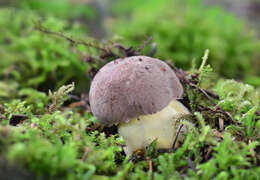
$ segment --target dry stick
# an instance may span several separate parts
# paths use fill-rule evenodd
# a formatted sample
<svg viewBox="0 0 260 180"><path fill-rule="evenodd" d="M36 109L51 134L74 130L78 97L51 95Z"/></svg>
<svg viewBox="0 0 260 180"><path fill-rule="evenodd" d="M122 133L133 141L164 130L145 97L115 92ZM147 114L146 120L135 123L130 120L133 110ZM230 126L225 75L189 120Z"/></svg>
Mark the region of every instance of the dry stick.
<svg viewBox="0 0 260 180"><path fill-rule="evenodd" d="M84 45L88 47L92 47L99 50L106 52L108 51L106 49L96 45L95 44L83 41L77 41L69 37L64 35L63 33L50 31L40 26L37 26L35 29L39 31L47 34L51 34L56 36L61 37L67 40L73 44L73 45L77 45L80 44Z"/></svg>
<svg viewBox="0 0 260 180"><path fill-rule="evenodd" d="M192 83L189 83L190 86L196 88L197 89L205 95L215 106L216 104L213 98L211 98L205 90Z"/></svg>
<svg viewBox="0 0 260 180"><path fill-rule="evenodd" d="M210 155L213 151L212 147L209 147L207 152L205 156L205 157L208 161Z"/></svg>
<svg viewBox="0 0 260 180"><path fill-rule="evenodd" d="M85 148L84 153L81 159L83 161L81 162L85 162L87 158L90 151L90 150L89 146L88 148Z"/></svg>
<svg viewBox="0 0 260 180"><path fill-rule="evenodd" d="M171 149L174 150L175 146L177 142L178 137L183 126L184 126L182 123L181 126L179 128L175 138Z"/></svg>
<svg viewBox="0 0 260 180"><path fill-rule="evenodd" d="M183 83L188 85L199 90L203 95L207 97L210 101L211 102L216 106L217 105L214 100L213 98L218 99L219 99L219 97L211 92L210 92L199 87L186 78L187 74L186 76L185 72L179 69L174 66L169 62L167 62L170 66L176 73L176 74L180 80L182 80ZM221 107L217 106L218 109L224 114L228 116L231 120L233 119L231 115L227 112L222 109ZM205 57L203 60L205 61Z"/></svg>
<svg viewBox="0 0 260 180"><path fill-rule="evenodd" d="M69 93L70 98L74 100L80 101L82 99L76 95L70 94Z"/></svg>
<svg viewBox="0 0 260 180"><path fill-rule="evenodd" d="M196 88L206 96L215 106L217 105L214 100L214 99L211 98L211 97L207 91L201 88L189 81L185 78L186 80L189 84L191 86ZM199 73L200 73L205 65L209 55L209 51L207 48L204 55L202 58L202 63L199 69ZM225 114L232 120L232 116L227 112L222 109L221 107L217 106L217 108L223 112ZM216 95L214 98L217 97Z"/></svg>
<svg viewBox="0 0 260 180"><path fill-rule="evenodd" d="M204 90L207 94L215 99L219 100L221 98L216 94L215 94L212 92L208 90L204 89Z"/></svg>
<svg viewBox="0 0 260 180"><path fill-rule="evenodd" d="M179 70L180 69L175 68L177 67L172 66L175 71L179 73L178 74L182 76L183 77L181 77L184 82L185 83L191 86L192 87L197 89L211 101L215 106L217 105L214 100L213 98L218 99L219 99L219 97L211 92L209 93L210 92L199 87L195 84L191 82L186 78L184 72ZM217 107L222 113L227 115L231 120L233 120L232 116L227 112L222 109L221 107L217 106Z"/></svg>
<svg viewBox="0 0 260 180"><path fill-rule="evenodd" d="M228 112L223 110L220 106L217 106L217 110L218 109L223 113L227 115L230 119L232 122L233 120L232 115Z"/></svg>
<svg viewBox="0 0 260 180"><path fill-rule="evenodd" d="M153 168L152 163L152 161L149 156L148 158L147 156L146 160L148 161L149 167L149 171L152 175L151 179L153 180L154 178Z"/></svg>
<svg viewBox="0 0 260 180"><path fill-rule="evenodd" d="M94 43L82 41L77 41L69 37L64 35L63 33L59 32L55 32L42 28L44 27L39 26L38 25L35 29L41 32L48 34L54 35L65 39L70 42L73 46L76 46L80 44L86 46L87 48L91 47L101 51L108 54L106 54L106 57L109 53L109 56L119 57L112 52L113 51L107 50L110 48L103 48L99 46L94 44ZM86 57L85 56L81 54L83 53L78 52L82 57ZM102 58L101 59L102 61Z"/></svg>
<svg viewBox="0 0 260 180"><path fill-rule="evenodd" d="M112 52L110 48L105 46L103 43L104 47L102 47L93 43L89 42L81 41L77 41L67 36L60 32L54 32L47 29L43 27L42 26L41 24L37 24L35 28L37 30L44 33L51 34L56 36L61 37L67 40L75 46L79 45L79 44L83 45L87 47L91 47L99 50L104 52L105 54L100 56L102 60L102 57L109 57L107 56L118 58L121 56ZM115 44L113 45L114 47L119 49L120 50L124 53L126 57L140 55L142 50L152 41L152 37L150 37L142 44L144 45L139 46L139 48L135 51L133 47L127 48L119 44Z"/></svg>
<svg viewBox="0 0 260 180"><path fill-rule="evenodd" d="M225 115L232 121L233 121L233 119L231 115L227 112L222 109L218 106L217 105L217 109L213 110L215 109L212 109L209 107L197 106L200 108L198 109L202 111L205 110L210 111L216 113L216 112L221 113Z"/></svg>
<svg viewBox="0 0 260 180"><path fill-rule="evenodd" d="M224 129L224 120L221 118L219 118L219 125L220 131L223 131Z"/></svg>
<svg viewBox="0 0 260 180"><path fill-rule="evenodd" d="M104 48L89 42L81 41L77 41L69 37L64 35L63 33L50 31L44 28L40 25L37 25L35 29L40 31L41 32L54 35L60 37L61 37L67 40L75 46L80 44L85 46L87 47L91 47L97 49L107 54L103 55L102 54L101 59L104 55L104 57L110 56L111 57L119 58L120 56L112 52L110 48L106 47ZM152 38L152 36L145 41L143 45L138 48L136 52L133 48L134 47L126 48L119 44L115 44L114 47L115 47L124 52L126 56L129 56L140 55L140 54L144 47L148 45L151 42Z"/></svg>
<svg viewBox="0 0 260 180"><path fill-rule="evenodd" d="M192 87L197 89L201 92L215 105L216 105L216 104L213 98L218 99L219 99L219 96L207 90L201 88L196 85L186 78L187 74L182 70L177 68L169 62L167 60L167 64L175 71L177 76L178 76L179 79L183 81L183 83L190 85ZM206 57L203 57L203 61L205 62ZM203 67L202 65L201 69Z"/></svg>
<svg viewBox="0 0 260 180"><path fill-rule="evenodd" d="M152 162L150 158L150 157L145 158L147 159L149 166L149 170L152 174L153 170L152 166Z"/></svg>
<svg viewBox="0 0 260 180"><path fill-rule="evenodd" d="M139 54L140 54L143 49L151 42L153 38L152 37L148 37L147 40L144 41L143 45L139 46L136 52Z"/></svg>
<svg viewBox="0 0 260 180"><path fill-rule="evenodd" d="M216 106L217 105L214 100L213 98L218 99L219 99L219 97L211 92L208 91L199 87L186 78L187 74L186 76L185 72L180 69L179 69L174 66L169 62L167 62L170 66L176 73L176 74L178 77L183 83L188 85L199 90L203 95L207 97L210 101L212 103ZM222 109L221 107L217 106L217 107L220 111L228 116L231 120L233 119L231 115L227 112ZM203 61L205 62L206 57L207 56L203 57ZM208 51L206 54L207 55Z"/></svg>
<svg viewBox="0 0 260 180"><path fill-rule="evenodd" d="M195 88L199 90L201 93L202 91L202 94L206 96L215 106L217 105L212 97L210 96L209 95L205 90L190 82L189 83L190 86ZM233 119L231 115L227 112L223 110L220 106L217 106L217 107L221 112L225 114L232 120Z"/></svg>

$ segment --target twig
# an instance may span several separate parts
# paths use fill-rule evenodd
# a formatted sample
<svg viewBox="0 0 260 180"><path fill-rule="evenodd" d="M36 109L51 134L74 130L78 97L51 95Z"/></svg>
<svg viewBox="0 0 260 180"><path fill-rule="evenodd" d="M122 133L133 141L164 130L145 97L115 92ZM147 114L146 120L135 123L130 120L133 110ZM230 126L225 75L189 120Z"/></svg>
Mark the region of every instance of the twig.
<svg viewBox="0 0 260 180"><path fill-rule="evenodd" d="M152 41L152 37L150 37L146 40L144 41L143 45L139 46L137 50L135 50L132 46L128 48L127 48L120 44L116 43L102 43L96 44L92 42L88 42L80 40L76 40L72 38L67 36L60 32L54 32L47 29L43 27L40 23L36 23L35 29L41 32L48 34L54 35L65 39L68 41L74 46L80 45L80 44L85 46L89 48L89 47L94 48L100 51L102 51L99 56L98 60L103 60L110 57L117 58L115 59L122 57L126 57L141 55L142 50ZM119 53L119 54L113 52L111 48L115 48L122 52L125 55L123 56ZM90 57L91 60L95 59L96 58L92 58ZM86 59L89 60L89 58Z"/></svg>
<svg viewBox="0 0 260 180"><path fill-rule="evenodd" d="M219 107L218 105L216 110L221 110L219 111L223 113L227 115L225 116L228 116L230 119L231 120L233 121L232 115L228 112L223 110L220 106Z"/></svg>
<svg viewBox="0 0 260 180"><path fill-rule="evenodd" d="M106 49L101 47L89 42L81 41L77 41L67 36L60 32L54 32L46 29L39 25L34 28L39 31L47 34L51 34L65 39L74 45L80 45L78 44L84 45L88 47L92 47L96 49L100 50L104 52L107 52Z"/></svg>
<svg viewBox="0 0 260 180"><path fill-rule="evenodd" d="M75 95L69 94L70 98L74 100L80 101L81 99L81 98Z"/></svg>
<svg viewBox="0 0 260 180"><path fill-rule="evenodd" d="M147 156L146 160L148 161L149 167L149 172L151 172L152 173L153 172L152 163L152 162L149 156L148 158Z"/></svg>
<svg viewBox="0 0 260 180"><path fill-rule="evenodd" d="M81 159L83 161L81 162L85 162L87 158L90 151L90 150L89 146L88 148L85 148L84 153Z"/></svg>
<svg viewBox="0 0 260 180"><path fill-rule="evenodd" d="M77 101L70 104L69 103L69 107L74 108L74 107L78 107L82 108L88 112L91 112L90 104L89 102L89 98L87 94L82 94L81 97L79 97L75 95L70 95L71 99L72 99Z"/></svg>
<svg viewBox="0 0 260 180"><path fill-rule="evenodd" d="M153 38L152 37L148 37L144 42L143 45L139 46L137 50L136 51L137 54L141 54L142 50L151 42Z"/></svg>
<svg viewBox="0 0 260 180"><path fill-rule="evenodd" d="M217 108L215 109L211 109L210 107L206 107L202 106L199 105L198 107L200 111L206 111L204 110L209 111L216 113L221 113L228 117L232 122L233 120L233 119L231 115L229 113L225 111L221 108L217 106Z"/></svg>
<svg viewBox="0 0 260 180"><path fill-rule="evenodd" d="M220 99L218 95L213 93L214 92L212 92L208 90L204 89L204 90L207 94L215 99L219 100Z"/></svg>
<svg viewBox="0 0 260 180"><path fill-rule="evenodd" d="M153 180L154 178L154 176L152 164L152 161L149 156L148 158L147 156L146 160L148 161L149 167L149 171L152 175L151 179Z"/></svg>
<svg viewBox="0 0 260 180"><path fill-rule="evenodd" d="M209 147L205 156L206 160L208 160L210 156L210 155L213 151L212 147Z"/></svg>
<svg viewBox="0 0 260 180"><path fill-rule="evenodd" d="M197 89L203 94L215 105L216 105L216 104L213 98L210 96L208 94L205 90L192 83L189 83L190 86L196 88Z"/></svg>
<svg viewBox="0 0 260 180"><path fill-rule="evenodd" d="M223 131L224 129L224 120L221 118L219 118L219 125L220 131Z"/></svg>
<svg viewBox="0 0 260 180"><path fill-rule="evenodd" d="M182 123L181 126L180 126L176 135L172 146L172 149L173 151L177 142L177 140L183 126L184 126Z"/></svg>

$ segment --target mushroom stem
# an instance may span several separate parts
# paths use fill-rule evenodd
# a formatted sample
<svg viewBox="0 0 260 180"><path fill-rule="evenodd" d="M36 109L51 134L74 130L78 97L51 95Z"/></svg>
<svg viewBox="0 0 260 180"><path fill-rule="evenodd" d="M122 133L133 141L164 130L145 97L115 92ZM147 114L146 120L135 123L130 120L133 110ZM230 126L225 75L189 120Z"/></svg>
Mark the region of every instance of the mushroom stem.
<svg viewBox="0 0 260 180"><path fill-rule="evenodd" d="M144 115L134 118L130 119L130 121L126 123L120 123L118 128L119 134L123 137L125 141L127 146L126 150L126 154L131 154L137 150L142 149L149 145L157 138L157 148L171 148L174 140L177 133L178 127L177 119L181 117L182 115L189 114L189 112L186 107L176 100L172 100L169 105L160 111L154 114Z"/></svg>

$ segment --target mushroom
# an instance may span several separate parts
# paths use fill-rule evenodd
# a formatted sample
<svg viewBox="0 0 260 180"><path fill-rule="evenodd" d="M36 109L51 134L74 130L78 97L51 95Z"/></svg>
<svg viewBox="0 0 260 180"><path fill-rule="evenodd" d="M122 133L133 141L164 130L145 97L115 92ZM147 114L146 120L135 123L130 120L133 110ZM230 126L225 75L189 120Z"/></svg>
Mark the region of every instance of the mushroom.
<svg viewBox="0 0 260 180"><path fill-rule="evenodd" d="M185 114L190 114L185 106L177 100L181 98L183 94L183 88L179 80L172 69L164 62L158 59L145 56L133 56L131 57L117 59L107 64L101 68L94 78L91 84L89 97L91 110L101 124L108 125L117 124L119 133L126 142L126 153L131 154L137 150L142 149L149 145L152 141L157 140L157 144L158 148L171 148L177 132L177 119Z"/></svg>

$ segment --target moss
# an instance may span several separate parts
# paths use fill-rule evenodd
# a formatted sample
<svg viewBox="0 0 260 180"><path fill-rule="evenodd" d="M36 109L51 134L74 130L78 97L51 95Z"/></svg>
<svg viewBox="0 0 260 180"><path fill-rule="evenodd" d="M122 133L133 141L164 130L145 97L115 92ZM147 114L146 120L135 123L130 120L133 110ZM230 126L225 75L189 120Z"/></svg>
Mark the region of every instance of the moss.
<svg viewBox="0 0 260 180"><path fill-rule="evenodd" d="M48 0L22 0L18 2L18 5L23 9L27 9L36 11L41 14L44 15L50 15L56 17L67 19L74 19L79 18L94 19L97 14L96 10L90 4L70 1L71 0L54 0L56 1Z"/></svg>
<svg viewBox="0 0 260 180"><path fill-rule="evenodd" d="M112 32L118 34L126 44L131 44L135 46L148 37L153 37L153 42L157 43L158 49L156 56L162 59L171 59L177 67L181 67L185 69L190 69L193 59L200 65L202 53L205 49L210 49L211 52L209 61L215 72L223 76L231 78L238 78L242 79L258 72L255 66L259 60L259 41L253 31L245 24L233 16L233 15L218 8L204 6L201 0L176 1L164 0L160 1L153 0L149 1L131 1L131 4L126 7L123 3L119 1L115 9L116 13L120 14L120 20L113 24Z"/></svg>
<svg viewBox="0 0 260 180"><path fill-rule="evenodd" d="M63 86L71 81L75 82L75 89L74 93L84 93L89 80L85 73L90 65L81 61L78 53L73 53L75 49L66 41L33 30L34 24L31 20L38 20L39 14L30 10L22 11L11 9L0 9L0 31L2 35L0 39L0 51L2 60L0 62L0 174L4 173L8 178L39 179L127 179L248 179L260 179L259 132L260 128L259 99L258 92L250 85L232 80L218 79L214 76L213 69L204 63L198 71L195 66L185 77L185 93L183 103L190 109L192 116L187 117L188 121L180 121L189 127L185 141L176 149L161 150L156 148L156 141L152 142L144 151L137 152L133 157L126 156L123 150L124 142L114 127L102 127L93 115L75 104L70 98L74 85ZM54 31L62 31L69 36L75 33L80 36L82 29L76 25L47 15L43 22L46 27ZM229 68L238 67L246 59L251 60L251 40L247 40L250 48L243 51L241 59L235 52L239 52L223 42L225 49L237 58L237 63L232 58ZM189 31L180 42L185 42L181 56L176 55L177 64L188 67L189 61L182 62L179 58L183 56L190 60L195 54L200 58L204 50L195 49L192 56L187 50L185 36L191 34L190 25L186 28L174 31ZM214 34L218 34L217 39L223 40L219 29L214 30L214 22L209 22L213 27L209 29L215 33L208 32L208 24L194 26L194 31L203 39L204 37L197 28L205 29L205 35L211 34L213 36L206 36L203 41L209 37L214 39ZM220 62L228 61L231 55L222 57L222 47L210 49L209 61L219 70L214 64L219 54L222 58ZM178 37L165 30L159 31L163 36ZM200 88L211 91L213 100L206 96ZM164 53L168 56L170 52L159 49L158 54L165 58ZM229 74L225 71L224 75L231 76L236 75L237 72ZM202 17L194 9L194 17ZM234 32L241 31L233 29L226 37ZM173 26L164 25L160 28L168 28ZM157 41L158 45L163 44L163 41ZM233 27L233 18L229 21ZM230 40L231 44L238 42ZM205 47L211 43L204 43ZM50 89L52 93L46 93ZM241 43L242 48L246 45ZM82 105L81 101L76 103Z"/></svg>
<svg viewBox="0 0 260 180"><path fill-rule="evenodd" d="M0 38L0 49L2 61L0 63L0 78L7 80L2 84L7 86L15 81L17 88L34 88L46 91L49 89L55 89L56 87L68 82L74 81L82 85L77 88L79 89L86 89L89 82L86 73L88 67L84 62L80 60L82 58L78 54L73 52L73 47L71 47L70 43L65 41L66 40L51 37L35 30L35 23L42 20L41 16L31 11L24 11L12 9L0 9L0 32L2 35ZM68 34L73 35L77 34L77 38L84 34L82 29L76 24L69 24L68 22L47 16L43 23L43 25L57 31L64 31L69 30ZM4 91L1 95L5 96Z"/></svg>
<svg viewBox="0 0 260 180"><path fill-rule="evenodd" d="M132 162L129 162L129 157L125 156L122 148L124 141L117 134L117 132L108 133L103 127L97 128L99 125L91 114L87 113L83 115L79 114L77 108L54 108L52 113L46 113L43 106L40 114L34 114L32 106L26 102L20 101L4 104L5 116L1 121L0 130L0 143L2 151L2 156L7 157L10 164L16 164L23 169L30 172L39 179L114 179L145 179L154 177L156 179L214 179L225 178L229 179L235 177L241 179L248 175L253 179L257 179L257 173L252 173L259 170L257 166L260 157L257 152L259 141L259 115L256 114L256 108L259 108L258 102L253 98L250 93L255 93L254 89L247 85L233 81L227 81L220 81L216 87L216 91L220 98L217 102L224 110L230 110L228 106L232 106L231 112L233 120L224 119L224 130L221 130L218 123L215 118L205 116L203 112L194 112L195 118L199 123L194 126L190 126L190 130L183 145L176 150L165 153L157 150L155 141L150 145L144 154L137 154ZM66 99L70 86L60 88L57 92L50 94L48 104L53 103L54 98L57 104L61 104ZM10 115L15 113L27 115L28 119L15 126L8 125ZM240 106L244 101L248 101L247 106L241 110ZM194 95L199 92L191 91ZM229 105L223 104L226 100ZM216 121L213 125L209 122ZM197 99L198 103L202 99ZM41 107L33 107L38 109ZM216 114L216 117L221 117Z"/></svg>

